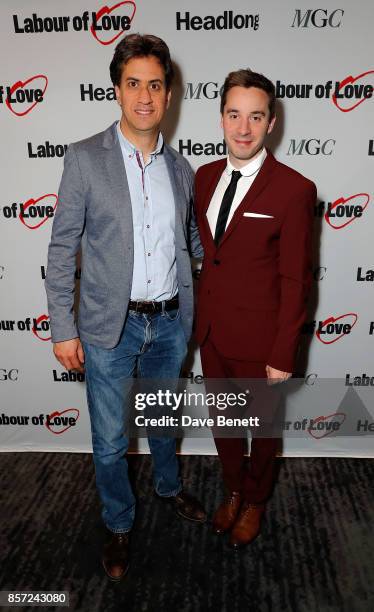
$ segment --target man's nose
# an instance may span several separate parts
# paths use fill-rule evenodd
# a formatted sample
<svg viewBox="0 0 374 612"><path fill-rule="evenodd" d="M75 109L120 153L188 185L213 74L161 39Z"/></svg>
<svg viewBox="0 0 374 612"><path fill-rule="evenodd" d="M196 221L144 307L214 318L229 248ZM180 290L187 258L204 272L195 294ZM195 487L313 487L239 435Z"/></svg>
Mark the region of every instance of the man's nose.
<svg viewBox="0 0 374 612"><path fill-rule="evenodd" d="M238 127L239 134L243 136L251 133L251 128L250 123L247 119L243 118L243 120L242 118Z"/></svg>
<svg viewBox="0 0 374 612"><path fill-rule="evenodd" d="M143 86L145 87L141 87L139 94L139 101L144 104L150 104L152 100L150 93L150 92L147 86Z"/></svg>

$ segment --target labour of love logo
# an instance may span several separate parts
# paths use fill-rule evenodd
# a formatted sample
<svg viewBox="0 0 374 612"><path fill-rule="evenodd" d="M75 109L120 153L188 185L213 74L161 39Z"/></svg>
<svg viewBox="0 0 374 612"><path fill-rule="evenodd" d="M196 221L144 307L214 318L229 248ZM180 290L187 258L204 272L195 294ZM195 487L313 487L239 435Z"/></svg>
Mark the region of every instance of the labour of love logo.
<svg viewBox="0 0 374 612"><path fill-rule="evenodd" d="M130 0L126 0L109 7L105 5L97 13L93 13L92 22L90 29L92 35L101 45L109 45L113 43L131 27L131 23L136 13L136 3ZM113 30L115 33L113 37Z"/></svg>
<svg viewBox="0 0 374 612"><path fill-rule="evenodd" d="M48 314L43 314L38 317L33 319L33 323L32 332L39 340L43 341L47 341L51 340L50 329L50 318Z"/></svg>
<svg viewBox="0 0 374 612"><path fill-rule="evenodd" d="M130 29L132 21L136 12L136 5L134 1L130 0L125 0L110 6L104 5L96 11L90 11L86 10L79 14L73 15L42 15L34 13L26 17L17 14L13 14L13 22L14 32L19 35L26 34L26 35L53 34L62 35L67 32L90 32L96 41L103 45L108 45L113 43L121 36ZM52 3L44 3L46 6ZM60 3L62 7L64 3Z"/></svg>
<svg viewBox="0 0 374 612"><path fill-rule="evenodd" d="M58 195L51 193L35 198L30 198L23 202L13 202L12 204L3 206L0 210L0 214L2 214L5 220L18 220L25 227L31 230L36 230L43 226L46 222L54 217L55 212L58 202Z"/></svg>
<svg viewBox="0 0 374 612"><path fill-rule="evenodd" d="M341 81L335 89L335 91L332 96L332 102L341 112L349 112L354 110L364 102L373 98L374 86L374 70L370 70L355 76L349 75Z"/></svg>
<svg viewBox="0 0 374 612"><path fill-rule="evenodd" d="M46 194L36 199L31 198L25 202L20 204L19 220L28 228L34 230L39 228L51 218L54 216L54 212L58 202L57 194Z"/></svg>
<svg viewBox="0 0 374 612"><path fill-rule="evenodd" d="M323 321L320 321L316 333L318 340L324 344L332 344L351 333L352 329L357 322L359 316L355 313L347 313L336 317L331 316Z"/></svg>
<svg viewBox="0 0 374 612"><path fill-rule="evenodd" d="M337 432L340 428L346 418L346 414L341 412L337 412L326 416L320 416L315 418L311 420L310 424L307 430L310 435L311 436L316 439L320 439Z"/></svg>
<svg viewBox="0 0 374 612"><path fill-rule="evenodd" d="M365 193L357 193L347 198L341 197L337 199L333 202L329 203L324 216L326 222L334 229L342 229L356 220L362 217L364 212L368 205L370 200L369 194Z"/></svg>
<svg viewBox="0 0 374 612"><path fill-rule="evenodd" d="M55 411L49 414L46 419L45 424L46 428L52 433L56 435L62 434L70 428L75 426L79 417L80 413L77 408L68 408L61 411Z"/></svg>
<svg viewBox="0 0 374 612"><path fill-rule="evenodd" d="M43 102L48 83L48 77L42 74L38 74L22 80L19 80L11 85L0 85L0 103L5 103L6 107L17 117L24 117L29 113L39 104Z"/></svg>

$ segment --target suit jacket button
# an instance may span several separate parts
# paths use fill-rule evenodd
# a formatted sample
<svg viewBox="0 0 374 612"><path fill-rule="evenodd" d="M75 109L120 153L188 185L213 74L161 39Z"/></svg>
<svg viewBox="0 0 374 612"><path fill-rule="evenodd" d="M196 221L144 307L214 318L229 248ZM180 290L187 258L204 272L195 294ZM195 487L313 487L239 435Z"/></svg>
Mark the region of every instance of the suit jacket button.
<svg viewBox="0 0 374 612"><path fill-rule="evenodd" d="M213 260L214 265L219 265L220 264L220 260L216 259Z"/></svg>

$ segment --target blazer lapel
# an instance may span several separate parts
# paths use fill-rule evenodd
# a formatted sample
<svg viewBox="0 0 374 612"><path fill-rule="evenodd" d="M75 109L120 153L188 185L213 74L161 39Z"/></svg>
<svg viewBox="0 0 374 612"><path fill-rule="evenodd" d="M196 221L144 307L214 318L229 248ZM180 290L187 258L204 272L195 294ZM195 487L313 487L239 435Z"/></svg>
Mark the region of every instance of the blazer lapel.
<svg viewBox="0 0 374 612"><path fill-rule="evenodd" d="M252 205L255 200L261 193L271 179L271 176L276 166L276 161L271 152L267 149L267 155L263 164L259 172L250 188L235 212L219 244L218 249L232 233L236 226L240 221L244 211L248 210Z"/></svg>
<svg viewBox="0 0 374 612"><path fill-rule="evenodd" d="M179 167L176 159L169 150L168 146L164 144L164 154L169 176L174 198L176 219L175 228L176 235L179 229L181 225L185 235L185 220L186 204L186 199L182 197L183 189L183 183L180 175L181 171Z"/></svg>
<svg viewBox="0 0 374 612"><path fill-rule="evenodd" d="M109 180L109 186L110 196L117 209L119 222L123 236L124 244L133 251L133 225L131 199L127 178L121 147L117 137L115 122L109 129L104 132L103 139L103 146L107 151L105 158L106 168Z"/></svg>

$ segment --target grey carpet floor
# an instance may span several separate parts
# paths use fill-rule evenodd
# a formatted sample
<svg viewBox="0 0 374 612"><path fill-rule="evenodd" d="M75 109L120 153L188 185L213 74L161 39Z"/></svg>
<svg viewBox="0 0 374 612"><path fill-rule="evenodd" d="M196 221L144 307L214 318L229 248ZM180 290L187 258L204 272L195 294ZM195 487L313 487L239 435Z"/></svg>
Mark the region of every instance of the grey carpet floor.
<svg viewBox="0 0 374 612"><path fill-rule="evenodd" d="M104 539L91 454L1 453L0 458L1 521L0 560L0 590L66 590L70 592L70 610L88 612L160 612L171 610L181 612L342 612L368 612L374 610L374 461L359 459L282 459L278 483L268 507L262 532L252 545L239 552L229 549L226 538L215 537L211 532L209 524L191 524L178 518L169 507L153 497L150 456L132 456L130 460L138 502L136 523L133 531L131 568L124 582L114 585L105 576L100 563L101 549ZM222 497L221 472L217 457L181 457L181 465L185 486L203 501L210 516ZM41 610L63 610L68 608L37 608Z"/></svg>

